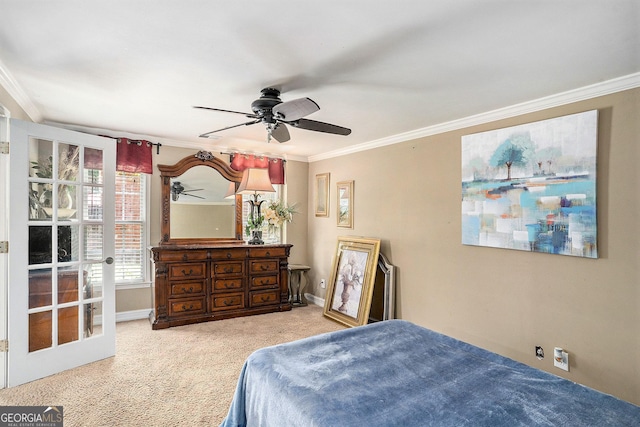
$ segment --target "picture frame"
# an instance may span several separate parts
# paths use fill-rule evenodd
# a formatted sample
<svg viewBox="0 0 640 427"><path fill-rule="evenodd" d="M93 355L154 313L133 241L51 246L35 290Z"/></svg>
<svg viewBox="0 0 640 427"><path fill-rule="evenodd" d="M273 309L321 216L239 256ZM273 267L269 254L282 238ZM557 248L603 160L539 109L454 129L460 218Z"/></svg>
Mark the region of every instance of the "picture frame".
<svg viewBox="0 0 640 427"><path fill-rule="evenodd" d="M337 244L330 281L328 285L323 314L327 317L351 327L364 325L368 322L380 250L380 240L375 238L351 237L338 237Z"/></svg>
<svg viewBox="0 0 640 427"><path fill-rule="evenodd" d="M598 109L579 113L466 135L461 137L462 205L462 244L467 245L590 258L598 258L597 180L598 134Z"/></svg>
<svg viewBox="0 0 640 427"><path fill-rule="evenodd" d="M354 180L337 182L337 226L345 228L353 228L353 221L354 213L353 206Z"/></svg>
<svg viewBox="0 0 640 427"><path fill-rule="evenodd" d="M315 217L329 217L329 193L330 173L323 173L321 174L317 174L315 179Z"/></svg>

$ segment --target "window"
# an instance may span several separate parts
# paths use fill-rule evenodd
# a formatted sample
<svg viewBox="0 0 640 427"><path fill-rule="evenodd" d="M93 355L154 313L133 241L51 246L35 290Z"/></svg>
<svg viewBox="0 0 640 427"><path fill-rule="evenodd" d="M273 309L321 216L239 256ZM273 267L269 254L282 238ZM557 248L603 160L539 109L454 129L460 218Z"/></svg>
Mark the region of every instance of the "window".
<svg viewBox="0 0 640 427"><path fill-rule="evenodd" d="M146 175L138 173L116 172L115 221L115 283L130 283L147 281L147 274L146 249L147 244L146 199Z"/></svg>

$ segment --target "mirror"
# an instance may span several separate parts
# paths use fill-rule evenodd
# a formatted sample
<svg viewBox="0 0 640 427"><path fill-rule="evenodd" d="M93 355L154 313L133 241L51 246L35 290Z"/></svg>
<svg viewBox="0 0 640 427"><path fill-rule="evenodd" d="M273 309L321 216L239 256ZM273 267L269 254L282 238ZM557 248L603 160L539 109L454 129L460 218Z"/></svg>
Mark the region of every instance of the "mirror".
<svg viewBox="0 0 640 427"><path fill-rule="evenodd" d="M210 152L200 151L196 155L186 157L174 165L157 165L161 173L162 193L162 236L161 245L218 243L242 241L241 207L241 196L225 199L230 183L238 185L242 177L242 173L232 169L223 161L213 156Z"/></svg>

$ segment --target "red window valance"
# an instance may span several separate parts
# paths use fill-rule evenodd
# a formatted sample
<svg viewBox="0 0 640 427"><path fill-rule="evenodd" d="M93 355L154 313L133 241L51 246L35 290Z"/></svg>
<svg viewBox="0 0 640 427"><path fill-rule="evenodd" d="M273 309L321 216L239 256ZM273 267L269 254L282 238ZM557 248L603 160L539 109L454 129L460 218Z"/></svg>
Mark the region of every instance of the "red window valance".
<svg viewBox="0 0 640 427"><path fill-rule="evenodd" d="M249 168L268 168L270 180L272 184L285 184L285 177L284 166L285 160L277 158L272 158L261 156L242 154L231 154L231 161L230 165L233 170L242 171Z"/></svg>
<svg viewBox="0 0 640 427"><path fill-rule="evenodd" d="M117 146L116 169L118 171L135 173L136 172L149 174L153 174L152 157L152 144L148 141L136 141L125 138L117 138Z"/></svg>

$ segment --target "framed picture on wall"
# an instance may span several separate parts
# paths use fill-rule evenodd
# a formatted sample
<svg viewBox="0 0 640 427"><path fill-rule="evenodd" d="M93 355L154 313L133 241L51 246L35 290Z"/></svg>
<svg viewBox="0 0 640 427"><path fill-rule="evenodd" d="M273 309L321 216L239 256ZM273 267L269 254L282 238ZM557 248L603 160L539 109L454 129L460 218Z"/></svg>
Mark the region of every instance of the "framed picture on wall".
<svg viewBox="0 0 640 427"><path fill-rule="evenodd" d="M316 174L315 189L315 216L320 217L329 217L329 190L330 174L328 173Z"/></svg>
<svg viewBox="0 0 640 427"><path fill-rule="evenodd" d="M597 258L597 158L598 110L585 112L462 136L462 244L591 258Z"/></svg>
<svg viewBox="0 0 640 427"><path fill-rule="evenodd" d="M360 326L368 322L379 255L380 245L380 239L365 238L339 237L333 263L333 267L325 298L324 315L348 326Z"/></svg>
<svg viewBox="0 0 640 427"><path fill-rule="evenodd" d="M354 181L337 182L337 227L353 228L353 203Z"/></svg>

